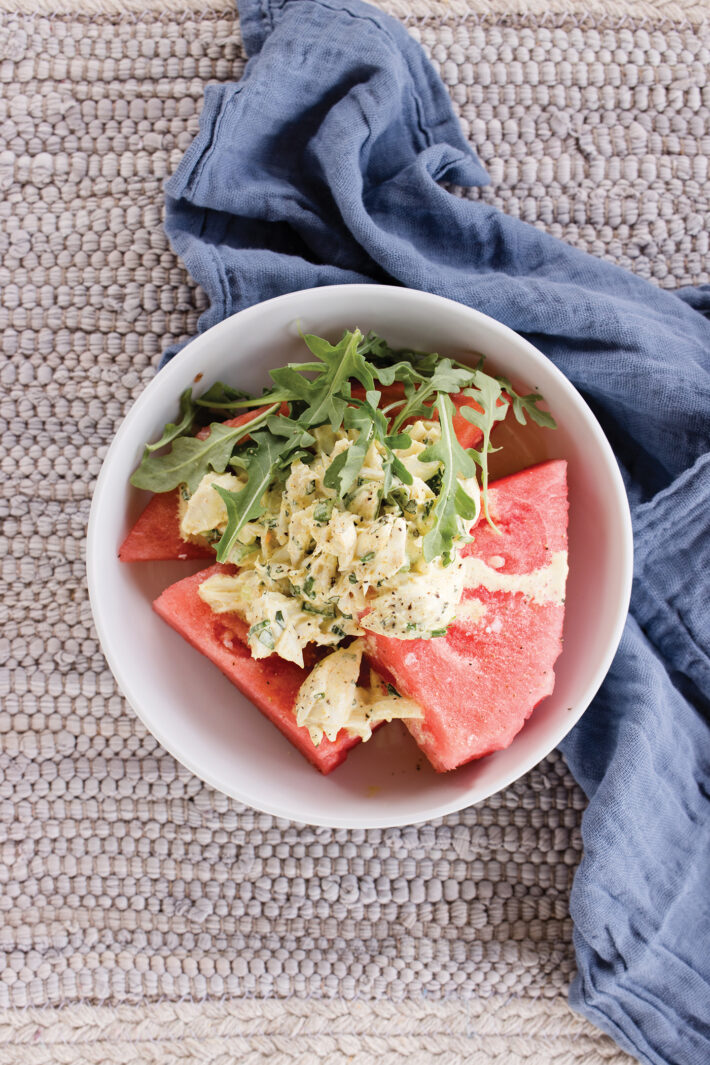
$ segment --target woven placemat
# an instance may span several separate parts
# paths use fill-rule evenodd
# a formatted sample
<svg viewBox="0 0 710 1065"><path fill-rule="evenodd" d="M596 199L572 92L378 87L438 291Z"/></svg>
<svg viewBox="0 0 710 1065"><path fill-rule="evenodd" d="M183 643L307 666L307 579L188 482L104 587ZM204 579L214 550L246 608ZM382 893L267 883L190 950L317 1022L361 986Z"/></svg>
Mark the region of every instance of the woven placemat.
<svg viewBox="0 0 710 1065"><path fill-rule="evenodd" d="M88 15L42 17L6 11L0 31L0 332L3 617L0 733L0 1063L224 1061L394 1061L574 1063L629 1060L563 1002L575 967L567 899L580 852L583 797L556 753L505 792L456 816L402 830L355 832L301 827L250 810L212 791L166 755L125 704L99 650L86 594L83 549L92 488L108 443L169 342L193 334L204 300L169 249L161 227L162 184L195 134L205 84L240 77L244 62L236 16L218 11ZM449 5L419 1L403 14L437 65L494 183L473 195L667 287L710 281L710 110L707 81L710 33L691 4L675 21L632 7L577 19L532 9L502 18L456 0Z"/></svg>

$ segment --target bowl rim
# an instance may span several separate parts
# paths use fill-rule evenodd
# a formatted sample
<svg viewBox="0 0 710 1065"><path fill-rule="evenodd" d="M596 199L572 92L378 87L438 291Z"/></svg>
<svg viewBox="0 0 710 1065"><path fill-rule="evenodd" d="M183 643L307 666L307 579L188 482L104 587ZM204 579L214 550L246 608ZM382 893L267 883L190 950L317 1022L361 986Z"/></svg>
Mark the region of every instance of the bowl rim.
<svg viewBox="0 0 710 1065"><path fill-rule="evenodd" d="M86 542L86 568L90 605L101 649L120 690L135 713L164 749L198 778L214 789L255 810L296 823L332 828L359 829L395 827L424 823L476 804L505 789L541 762L576 725L596 695L610 667L619 645L629 609L633 574L633 533L629 505L623 480L611 446L589 406L573 384L554 363L529 341L509 327L481 311L437 294L397 286L360 284L322 286L316 290L326 298L333 293L392 290L403 301L424 302L441 311L452 307L470 316L473 325L479 324L515 344L558 379L572 404L588 423L604 456L617 511L621 520L622 539L616 546L623 575L614 623L606 644L606 649L572 712L549 734L539 740L515 769L503 774L497 786L472 799L463 791L459 796L432 806L425 816L412 819L405 816L372 815L355 819L325 814L317 819L302 821L283 805L242 792L238 786L227 787L206 769L193 761L188 750L181 748L143 706L139 693L118 659L109 630L105 624L100 595L99 542L98 515L110 482L112 456L118 452L139 414L150 404L158 390L164 391L174 377L180 377L183 363L209 347L217 335L232 329L236 318L245 325L275 303L287 307L312 289L298 290L273 297L237 312L194 337L150 380L124 417L107 450L92 496Z"/></svg>

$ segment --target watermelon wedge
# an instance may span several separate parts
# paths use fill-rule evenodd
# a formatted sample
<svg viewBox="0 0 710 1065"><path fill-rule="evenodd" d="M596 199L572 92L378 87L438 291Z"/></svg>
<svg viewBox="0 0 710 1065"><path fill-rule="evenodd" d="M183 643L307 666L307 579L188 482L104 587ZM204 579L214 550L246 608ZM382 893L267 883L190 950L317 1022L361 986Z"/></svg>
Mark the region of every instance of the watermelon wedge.
<svg viewBox="0 0 710 1065"><path fill-rule="evenodd" d="M121 545L118 554L120 560L126 562L195 559L213 559L216 551L212 546L200 545L184 540L180 534L179 499L178 488L168 492L158 493L152 497ZM225 422L225 426L239 426L267 408L263 407L257 410L249 411ZM196 434L198 438L203 439L209 434L209 427L205 427Z"/></svg>
<svg viewBox="0 0 710 1065"><path fill-rule="evenodd" d="M297 726L294 710L297 694L309 671L274 655L264 659L253 659L246 643L247 625L237 614L215 614L198 594L198 586L215 572L234 572L234 567L214 565L168 587L153 603L154 610L196 649L208 657L237 688L268 718L321 773L328 774L343 762L349 750L360 741L342 730L333 743L324 737L319 746L315 747L306 728Z"/></svg>
<svg viewBox="0 0 710 1065"><path fill-rule="evenodd" d="M152 497L121 545L118 554L119 559L124 562L173 560L184 559L209 559L214 557L214 549L183 540L180 534L179 515L179 499L178 488L172 491L157 494Z"/></svg>
<svg viewBox="0 0 710 1065"><path fill-rule="evenodd" d="M463 554L472 560L462 610L444 638L404 641L371 633L366 637L367 653L372 666L404 695L417 701L424 711L424 720L405 723L436 770L443 772L509 745L539 701L552 692L554 681L553 666L561 650L564 607L560 594L566 570L567 518L566 463L556 459L497 481L489 487L489 510L501 533L494 532L482 518Z"/></svg>

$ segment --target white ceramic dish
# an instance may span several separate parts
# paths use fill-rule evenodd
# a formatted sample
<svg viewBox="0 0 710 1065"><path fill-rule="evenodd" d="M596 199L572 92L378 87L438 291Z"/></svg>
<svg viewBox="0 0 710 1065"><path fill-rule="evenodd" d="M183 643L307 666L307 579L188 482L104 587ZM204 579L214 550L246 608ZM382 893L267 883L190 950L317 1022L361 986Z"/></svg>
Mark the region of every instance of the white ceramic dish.
<svg viewBox="0 0 710 1065"><path fill-rule="evenodd" d="M614 457L596 420L578 393L548 359L508 328L482 314L440 297L393 287L356 285L321 288L288 294L242 311L191 342L145 389L120 428L104 462L93 499L88 535L87 564L90 596L99 638L110 667L131 706L167 750L208 784L253 807L300 822L337 827L382 827L418 822L464 808L507 786L550 752L581 716L604 679L619 641L629 602L632 570L632 539L628 503ZM141 457L143 445L176 416L179 393L197 380L200 392L218 378L258 393L267 382L267 369L304 357L298 327L336 340L346 327L376 331L393 344L468 358L484 353L489 367L541 392L558 423L558 430L520 429L510 416L498 431L496 443L506 442L496 473L500 475L548 458L568 459L570 492L570 564L563 651L557 663L555 692L541 703L509 748L445 775L435 774L399 722L382 728L368 744L358 746L332 775L323 778L239 692L204 658L154 615L150 603L166 586L205 563L119 563L116 550L149 496L129 487L129 477Z"/></svg>

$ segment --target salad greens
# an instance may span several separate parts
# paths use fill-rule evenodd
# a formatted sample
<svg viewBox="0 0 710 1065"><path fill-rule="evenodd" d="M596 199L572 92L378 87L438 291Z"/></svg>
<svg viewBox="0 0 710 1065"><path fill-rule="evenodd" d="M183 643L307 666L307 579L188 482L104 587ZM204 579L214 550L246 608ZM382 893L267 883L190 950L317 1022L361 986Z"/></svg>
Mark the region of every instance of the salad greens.
<svg viewBox="0 0 710 1065"><path fill-rule="evenodd" d="M314 359L270 371L273 385L257 398L219 381L197 399L188 388L180 397L180 419L167 425L157 442L147 445L143 458L130 480L135 487L163 493L183 484L191 494L207 472L224 473L229 467L246 472L246 485L236 493L215 485L225 503L229 521L217 547L217 561L227 560L244 525L264 514L263 495L278 484L295 459L311 459L312 430L329 425L334 432L341 428L357 433L351 446L336 457L326 473L325 484L344 499L356 483L371 444L376 440L385 452L383 498L391 492L394 478L411 485L412 477L394 451L411 445L405 428L410 419L431 418L435 410L441 427L441 438L420 455L422 461L442 464L429 483L437 498L432 509L432 524L424 539L424 558L451 561L454 541L459 534L458 519L473 520L477 506L462 486L460 478L474 478L480 467L484 514L492 525L487 504L488 456L494 449L490 441L492 426L504 417L509 403L518 422L525 424L527 415L540 426L555 427L551 414L538 408L539 393L519 396L506 378L487 375L478 364L475 368L432 353L392 349L382 338L355 330L346 332L336 345L311 334L302 337ZM480 449L463 449L452 428L456 408L450 397L458 392L475 399L477 406L462 406L460 413L483 433ZM263 408L236 427L213 420L205 436L190 435L204 414L226 417L251 408ZM382 388L400 382L404 394L381 408ZM359 382L365 392L365 400L352 395L352 382Z"/></svg>
<svg viewBox="0 0 710 1065"><path fill-rule="evenodd" d="M475 502L464 490L458 477L469 478L476 476L476 463L470 452L463 449L457 440L452 423L455 410L453 403L447 394L440 392L437 396L435 407L439 415L441 434L439 441L425 449L419 456L421 462L439 461L441 465L441 477L438 497L433 510L435 520L431 529L426 533L423 544L424 558L428 562L439 556L450 557L453 542L459 535L458 517L471 522L477 515L477 507Z"/></svg>
<svg viewBox="0 0 710 1065"><path fill-rule="evenodd" d="M181 436L175 439L169 452L164 454L153 454L157 445L148 445L142 461L129 481L136 487L156 492L166 492L182 484L186 485L190 493L194 492L203 476L211 471L223 473L230 462L235 446L255 429L264 424L270 414L278 409L275 404L239 427L232 427L216 422L211 425L209 434L204 438L188 436ZM168 425L161 436L167 436Z"/></svg>

